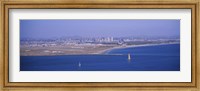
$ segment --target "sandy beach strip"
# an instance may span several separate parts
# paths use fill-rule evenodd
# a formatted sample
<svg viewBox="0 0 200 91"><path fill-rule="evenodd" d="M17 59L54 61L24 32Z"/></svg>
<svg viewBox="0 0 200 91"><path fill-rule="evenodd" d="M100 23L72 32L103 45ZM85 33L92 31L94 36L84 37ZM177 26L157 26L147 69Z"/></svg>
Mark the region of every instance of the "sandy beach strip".
<svg viewBox="0 0 200 91"><path fill-rule="evenodd" d="M134 45L122 46L118 46L104 50L99 51L97 54L104 54L110 51L118 49L131 48L141 47L152 46L165 45L174 44L178 44L181 42L175 42L171 43L166 43L152 44L148 44Z"/></svg>

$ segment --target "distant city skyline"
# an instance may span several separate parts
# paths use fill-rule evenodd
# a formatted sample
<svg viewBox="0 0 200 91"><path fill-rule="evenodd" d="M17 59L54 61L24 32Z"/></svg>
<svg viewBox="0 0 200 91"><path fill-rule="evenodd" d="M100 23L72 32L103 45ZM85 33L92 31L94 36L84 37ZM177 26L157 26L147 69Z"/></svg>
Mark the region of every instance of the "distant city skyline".
<svg viewBox="0 0 200 91"><path fill-rule="evenodd" d="M180 38L180 20L116 20L97 20L93 19L95 20L20 20L20 39L32 38L35 39L47 39L65 37L72 37L76 36L81 37L91 37L95 38L100 37L176 37Z"/></svg>

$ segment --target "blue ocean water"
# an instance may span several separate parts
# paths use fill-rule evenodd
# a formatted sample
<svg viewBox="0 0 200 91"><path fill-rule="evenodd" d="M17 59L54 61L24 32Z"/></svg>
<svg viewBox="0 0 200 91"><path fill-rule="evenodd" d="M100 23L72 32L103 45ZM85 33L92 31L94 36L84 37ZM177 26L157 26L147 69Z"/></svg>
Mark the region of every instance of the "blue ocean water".
<svg viewBox="0 0 200 91"><path fill-rule="evenodd" d="M117 49L112 50L105 53L107 55L73 55L53 56L20 56L20 71L180 71L180 44L169 44L165 45L160 45L150 46L136 47ZM128 56L129 52L131 54L131 58L132 59L128 60Z"/></svg>

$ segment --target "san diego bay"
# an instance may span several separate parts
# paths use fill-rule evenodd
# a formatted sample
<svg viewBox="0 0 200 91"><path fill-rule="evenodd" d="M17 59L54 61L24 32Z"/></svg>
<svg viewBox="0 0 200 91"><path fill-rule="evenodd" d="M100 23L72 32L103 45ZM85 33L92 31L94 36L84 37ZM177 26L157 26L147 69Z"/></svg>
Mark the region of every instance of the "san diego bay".
<svg viewBox="0 0 200 91"><path fill-rule="evenodd" d="M70 20L64 19L62 20L20 20L20 71L180 71L180 48L181 44L180 39L180 20L150 20L118 19L111 19L113 20L105 19L78 19Z"/></svg>

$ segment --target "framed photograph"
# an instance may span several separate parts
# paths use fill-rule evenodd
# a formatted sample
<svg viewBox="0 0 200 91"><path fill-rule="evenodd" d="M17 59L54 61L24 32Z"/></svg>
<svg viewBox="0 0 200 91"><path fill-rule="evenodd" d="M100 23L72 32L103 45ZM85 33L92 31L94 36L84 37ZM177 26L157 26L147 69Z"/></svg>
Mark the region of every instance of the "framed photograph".
<svg viewBox="0 0 200 91"><path fill-rule="evenodd" d="M105 2L91 2L89 1L83 2L20 2L2 1L2 27L1 31L2 41L1 46L3 57L1 57L3 76L2 83L4 89L11 88L22 88L24 89L36 87L49 88L53 87L54 89L63 88L68 90L73 89L78 90L83 89L114 90L118 89L125 90L129 89L136 90L153 89L158 91L164 88L170 90L173 88L177 90L199 90L199 80L198 41L199 32L198 24L199 2L127 2L117 2L113 1ZM138 87L145 87L142 89Z"/></svg>

